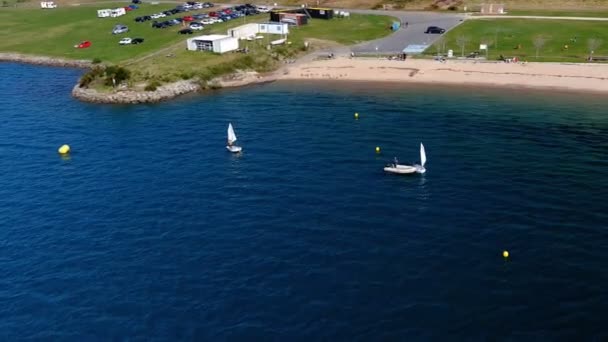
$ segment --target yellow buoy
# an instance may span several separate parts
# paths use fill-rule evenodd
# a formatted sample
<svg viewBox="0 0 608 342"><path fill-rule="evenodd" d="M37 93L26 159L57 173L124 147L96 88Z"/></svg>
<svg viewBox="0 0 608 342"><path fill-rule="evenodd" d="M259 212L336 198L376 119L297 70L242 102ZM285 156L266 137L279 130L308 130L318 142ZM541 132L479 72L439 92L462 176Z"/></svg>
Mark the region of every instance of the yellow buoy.
<svg viewBox="0 0 608 342"><path fill-rule="evenodd" d="M68 154L70 151L70 146L66 144L64 144L58 149L58 153L63 154Z"/></svg>
<svg viewBox="0 0 608 342"><path fill-rule="evenodd" d="M503 250L503 256L504 258L508 258L509 256L509 252L505 250L504 252Z"/></svg>
<svg viewBox="0 0 608 342"><path fill-rule="evenodd" d="M381 151L379 146L378 145L375 149L376 153L380 153L380 151Z"/></svg>
<svg viewBox="0 0 608 342"><path fill-rule="evenodd" d="M355 119L358 119L359 115L360 114L356 113L354 115Z"/></svg>

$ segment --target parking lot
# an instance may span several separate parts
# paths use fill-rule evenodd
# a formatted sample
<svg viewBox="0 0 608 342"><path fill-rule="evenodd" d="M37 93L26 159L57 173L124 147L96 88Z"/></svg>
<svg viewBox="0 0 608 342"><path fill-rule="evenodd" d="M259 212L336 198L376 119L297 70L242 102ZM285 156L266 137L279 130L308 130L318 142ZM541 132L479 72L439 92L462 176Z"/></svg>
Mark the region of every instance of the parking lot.
<svg viewBox="0 0 608 342"><path fill-rule="evenodd" d="M451 13L416 12L396 11L362 10L350 10L354 13L387 15L397 17L402 23L402 27L390 35L386 37L356 45L350 49L356 53L368 53L391 54L401 53L406 46L411 44L422 45L431 45L442 35L438 34L428 34L424 33L428 26L438 26L448 31L462 22L465 17L463 14Z"/></svg>

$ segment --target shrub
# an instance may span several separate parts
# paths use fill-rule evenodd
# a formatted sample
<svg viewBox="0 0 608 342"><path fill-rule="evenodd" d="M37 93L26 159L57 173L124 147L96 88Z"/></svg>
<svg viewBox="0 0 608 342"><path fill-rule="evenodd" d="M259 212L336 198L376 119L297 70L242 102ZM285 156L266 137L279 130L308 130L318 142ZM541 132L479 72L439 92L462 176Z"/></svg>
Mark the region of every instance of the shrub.
<svg viewBox="0 0 608 342"><path fill-rule="evenodd" d="M157 90L157 89L161 84L157 80L153 80L153 81L146 85L147 86L143 89L146 91L153 91Z"/></svg>
<svg viewBox="0 0 608 342"><path fill-rule="evenodd" d="M102 62L100 58L94 58L92 61L93 64L100 64Z"/></svg>
<svg viewBox="0 0 608 342"><path fill-rule="evenodd" d="M108 66L105 70L106 78L105 83L106 86L114 86L114 80L118 84L124 81L129 79L131 74L129 70L123 67L117 66Z"/></svg>
<svg viewBox="0 0 608 342"><path fill-rule="evenodd" d="M458 7L454 5L452 5L448 7L448 10L454 11L458 10Z"/></svg>
<svg viewBox="0 0 608 342"><path fill-rule="evenodd" d="M90 69L90 70L82 76L79 82L79 87L84 88L82 87L86 87L96 79L104 74L104 69L98 66L97 66L91 69Z"/></svg>
<svg viewBox="0 0 608 342"><path fill-rule="evenodd" d="M184 80L188 80L194 77L194 73L192 72L183 72L179 74L179 77Z"/></svg>

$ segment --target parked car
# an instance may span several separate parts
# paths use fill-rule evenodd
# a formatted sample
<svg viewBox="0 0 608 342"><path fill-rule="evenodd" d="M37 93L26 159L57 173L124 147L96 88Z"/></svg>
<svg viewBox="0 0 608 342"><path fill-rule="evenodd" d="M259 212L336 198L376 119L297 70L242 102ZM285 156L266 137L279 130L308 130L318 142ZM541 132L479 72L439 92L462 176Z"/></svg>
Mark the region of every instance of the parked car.
<svg viewBox="0 0 608 342"><path fill-rule="evenodd" d="M74 46L77 48L81 48L79 49L86 48L87 48L91 46L91 42L89 41L84 41Z"/></svg>
<svg viewBox="0 0 608 342"><path fill-rule="evenodd" d="M133 40L132 38L131 44L140 44L144 42L144 39L142 38L134 38Z"/></svg>
<svg viewBox="0 0 608 342"><path fill-rule="evenodd" d="M435 26L429 26L425 32L423 33L432 34L441 34L445 33L445 29Z"/></svg>
<svg viewBox="0 0 608 342"><path fill-rule="evenodd" d="M131 2L134 4L140 4L141 2L141 0L132 0Z"/></svg>
<svg viewBox="0 0 608 342"><path fill-rule="evenodd" d="M129 31L128 27L124 25L119 24L115 26L112 31L112 34L120 34L125 33Z"/></svg>
<svg viewBox="0 0 608 342"><path fill-rule="evenodd" d="M134 4L128 6L128 7L134 10L140 8L136 5L132 5Z"/></svg>
<svg viewBox="0 0 608 342"><path fill-rule="evenodd" d="M266 13L270 12L270 9L268 7L264 6L259 6L256 8L258 12L262 13Z"/></svg>
<svg viewBox="0 0 608 342"><path fill-rule="evenodd" d="M132 39L127 37L126 38L122 38L119 42L120 45L128 45L132 43Z"/></svg>
<svg viewBox="0 0 608 342"><path fill-rule="evenodd" d="M204 28L204 27L201 23L195 22L194 22L189 25L189 27L190 29L195 30L203 30Z"/></svg>
<svg viewBox="0 0 608 342"><path fill-rule="evenodd" d="M197 20L203 19L208 17L208 15L206 14L196 14L192 15L193 18Z"/></svg>
<svg viewBox="0 0 608 342"><path fill-rule="evenodd" d="M178 30L178 34L193 34L193 30L188 28L184 29L183 29L179 31Z"/></svg>
<svg viewBox="0 0 608 342"><path fill-rule="evenodd" d="M215 21L211 18L206 18L202 20L201 19L201 24L206 25L210 25L215 23Z"/></svg>
<svg viewBox="0 0 608 342"><path fill-rule="evenodd" d="M214 4L209 2L204 2L203 5L204 8L209 8L214 7Z"/></svg>
<svg viewBox="0 0 608 342"><path fill-rule="evenodd" d="M183 21L188 22L190 22L194 20L195 19L191 16L185 16L181 19L183 19Z"/></svg>

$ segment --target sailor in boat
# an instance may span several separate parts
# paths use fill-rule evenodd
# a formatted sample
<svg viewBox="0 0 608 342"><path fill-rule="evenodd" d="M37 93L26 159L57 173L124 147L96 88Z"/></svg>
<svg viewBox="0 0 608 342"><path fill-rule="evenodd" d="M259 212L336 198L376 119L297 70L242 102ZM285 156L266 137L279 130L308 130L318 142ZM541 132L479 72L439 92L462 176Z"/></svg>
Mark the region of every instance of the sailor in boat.
<svg viewBox="0 0 608 342"><path fill-rule="evenodd" d="M398 163L398 161L397 157L394 157L393 166L396 167L397 167Z"/></svg>

